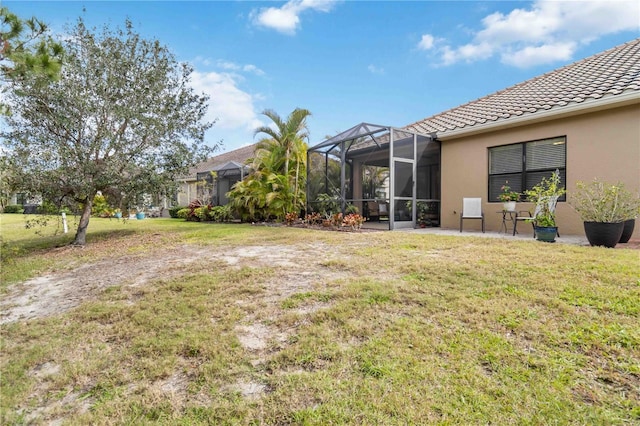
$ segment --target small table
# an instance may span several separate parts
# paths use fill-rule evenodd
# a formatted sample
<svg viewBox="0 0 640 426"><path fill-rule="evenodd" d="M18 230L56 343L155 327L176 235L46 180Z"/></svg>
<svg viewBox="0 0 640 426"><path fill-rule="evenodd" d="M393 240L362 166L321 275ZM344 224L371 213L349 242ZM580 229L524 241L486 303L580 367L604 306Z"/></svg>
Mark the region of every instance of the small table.
<svg viewBox="0 0 640 426"><path fill-rule="evenodd" d="M511 222L512 226L515 231L515 226L517 213L516 211L502 210L496 213L502 213L502 221L500 231L501 233L504 229L505 234L509 232L508 227L508 222Z"/></svg>

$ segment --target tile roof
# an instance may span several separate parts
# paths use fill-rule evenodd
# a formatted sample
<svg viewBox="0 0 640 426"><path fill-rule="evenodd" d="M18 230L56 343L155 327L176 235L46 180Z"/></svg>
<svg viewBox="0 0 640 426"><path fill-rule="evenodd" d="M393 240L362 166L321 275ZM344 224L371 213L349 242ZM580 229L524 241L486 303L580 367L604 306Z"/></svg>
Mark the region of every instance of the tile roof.
<svg viewBox="0 0 640 426"><path fill-rule="evenodd" d="M465 129L487 123L504 121L518 117L550 110L560 109L585 102L602 100L623 94L633 92L640 94L640 38L634 40L500 91L409 125L405 128L424 134L435 132L440 136L445 136L447 132Z"/></svg>
<svg viewBox="0 0 640 426"><path fill-rule="evenodd" d="M244 164L249 158L253 158L255 149L257 144L253 144L251 145L245 146L210 158L205 161L198 164L189 170L188 178L195 180L197 173L212 171L215 168L223 165L229 162L234 162Z"/></svg>

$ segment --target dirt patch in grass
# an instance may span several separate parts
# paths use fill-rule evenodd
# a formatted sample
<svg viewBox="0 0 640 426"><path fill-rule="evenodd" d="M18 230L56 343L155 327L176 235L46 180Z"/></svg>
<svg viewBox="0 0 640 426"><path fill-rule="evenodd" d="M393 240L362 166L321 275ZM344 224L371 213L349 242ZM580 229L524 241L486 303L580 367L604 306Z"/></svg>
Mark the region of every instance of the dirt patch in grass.
<svg viewBox="0 0 640 426"><path fill-rule="evenodd" d="M165 247L156 248L162 243L152 239L140 245L124 239L126 249L120 244L118 252L123 254L113 254L113 241L98 242L84 249L60 248L52 250L49 255L55 257L64 256L70 250L83 250L82 256L74 256L69 264L23 283L10 286L7 293L0 302L0 324L37 319L62 314L84 303L99 299L105 290L118 285L132 295L161 281L167 281L215 265L231 271L246 268L265 268L278 271L273 278L268 280L257 294L245 293L235 303L248 313L238 323L234 330L240 344L249 354L249 361L255 369L265 363L276 352L284 346L291 331L278 325L282 315L281 302L293 294L311 291L317 283L344 277L346 272L334 267L327 268L326 262L337 257L332 254L318 258L318 252L325 248L321 242L286 245L252 245L241 247L223 247L164 243ZM155 395L169 395L178 410L189 401L199 401L206 405L207 396L200 393L194 395L187 389L191 380L182 370L152 384L148 391ZM226 391L238 394L248 400L259 399L268 389L268 385L255 380L249 375L241 375L225 387ZM48 390L38 389L29 398L34 406L25 413L28 419L55 419L60 401L50 403L41 397ZM41 382L46 382L48 377L57 375L60 365L53 363L46 363L27 373ZM79 401L78 395L70 393L63 402L68 406L75 406L78 413L86 412L87 400ZM301 306L295 311L298 316L304 317L329 304L309 301L310 307ZM100 260L82 262L82 257L89 260L102 251L109 253ZM137 303L133 297L129 302Z"/></svg>
<svg viewBox="0 0 640 426"><path fill-rule="evenodd" d="M142 286L155 280L173 278L189 272L189 264L221 261L233 267L272 267L281 269L280 279L276 281L277 286L270 291L271 297L280 298L307 288L313 278L318 278L318 271L295 271L300 260L312 258L318 246L253 246L224 249L189 245L179 245L167 248L153 249L148 251L112 257L99 261L86 263L66 271L52 272L29 280L19 285L14 285L0 303L0 324L23 320L41 318L63 313L86 301L94 299L107 288L118 285L131 287ZM57 251L70 250L66 248Z"/></svg>

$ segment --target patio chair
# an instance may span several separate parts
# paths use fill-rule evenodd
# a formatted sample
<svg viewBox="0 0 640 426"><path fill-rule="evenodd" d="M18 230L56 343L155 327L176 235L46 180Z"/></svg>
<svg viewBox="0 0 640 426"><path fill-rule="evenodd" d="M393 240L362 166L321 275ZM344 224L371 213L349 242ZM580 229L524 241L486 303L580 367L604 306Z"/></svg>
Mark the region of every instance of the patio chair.
<svg viewBox="0 0 640 426"><path fill-rule="evenodd" d="M380 202L378 206L379 221L383 217L385 217L388 221L389 217L388 204L385 202Z"/></svg>
<svg viewBox="0 0 640 426"><path fill-rule="evenodd" d="M555 213L555 211L558 199L558 196L549 197L541 198L539 202L536 205L533 214L529 211L519 211L514 219L513 235L515 236L517 229L517 225L518 221L530 221L532 225L533 229L533 237L536 238L535 225L534 221L536 217L542 212L545 206L543 205L546 203L550 213ZM560 237L558 230L557 232L557 236ZM526 217L523 213L527 213Z"/></svg>
<svg viewBox="0 0 640 426"><path fill-rule="evenodd" d="M463 198L463 208L460 215L460 232L462 232L463 224L463 219L480 219L482 223L482 231L484 234L485 230L484 214L482 211L482 198Z"/></svg>
<svg viewBox="0 0 640 426"><path fill-rule="evenodd" d="M378 202L374 201L368 201L367 204L367 216L370 221L374 218L379 221L380 217L379 208Z"/></svg>

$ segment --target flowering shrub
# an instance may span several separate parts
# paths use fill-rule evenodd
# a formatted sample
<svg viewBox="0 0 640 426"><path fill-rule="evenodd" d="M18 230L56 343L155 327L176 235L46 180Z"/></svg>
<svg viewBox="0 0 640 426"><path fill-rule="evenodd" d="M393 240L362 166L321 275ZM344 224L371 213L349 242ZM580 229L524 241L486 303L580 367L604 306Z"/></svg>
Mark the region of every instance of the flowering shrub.
<svg viewBox="0 0 640 426"><path fill-rule="evenodd" d="M309 225L320 225L322 222L322 217L319 212L315 212L313 213L307 214L305 218L305 222Z"/></svg>
<svg viewBox="0 0 640 426"><path fill-rule="evenodd" d="M343 214L341 213L336 213L332 215L330 219L330 222L332 226L337 227L341 226L343 223Z"/></svg>
<svg viewBox="0 0 640 426"><path fill-rule="evenodd" d="M201 208L203 206L200 200L195 199L189 203L188 208L187 206L188 211L185 216L183 212L181 216L179 213L179 217L184 217L188 221L198 221L200 220L200 216L198 214L197 209ZM182 210L178 212L178 213L182 212ZM200 214L202 214L201 211Z"/></svg>
<svg viewBox="0 0 640 426"><path fill-rule="evenodd" d="M222 206L212 206L211 204L203 205L199 200L195 200L190 203L188 207L178 210L176 214L178 218L184 219L188 221L206 221L225 222L231 219L232 215L230 205Z"/></svg>
<svg viewBox="0 0 640 426"><path fill-rule="evenodd" d="M502 193L498 195L498 199L502 202L517 201L519 201L520 195L520 194L516 192L511 190L510 186L504 184L501 188Z"/></svg>
<svg viewBox="0 0 640 426"><path fill-rule="evenodd" d="M352 230L360 230L363 224L366 220L366 218L365 218L359 214L352 213L344 217L342 221L342 225L344 226L351 227Z"/></svg>
<svg viewBox="0 0 640 426"><path fill-rule="evenodd" d="M297 212L290 212L285 215L285 223L289 226L293 225L297 220L298 220L299 216Z"/></svg>

